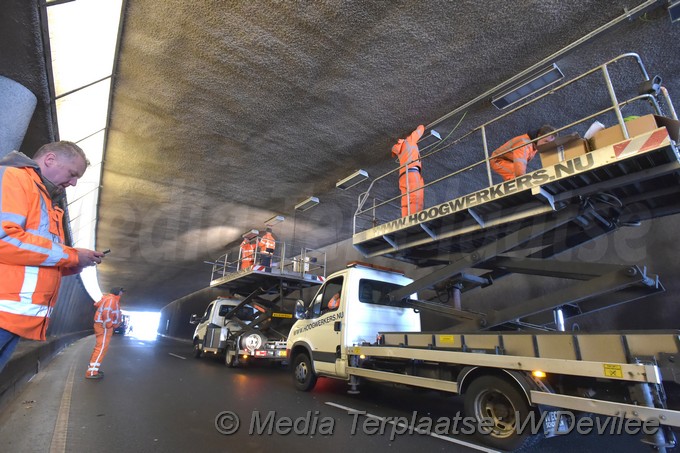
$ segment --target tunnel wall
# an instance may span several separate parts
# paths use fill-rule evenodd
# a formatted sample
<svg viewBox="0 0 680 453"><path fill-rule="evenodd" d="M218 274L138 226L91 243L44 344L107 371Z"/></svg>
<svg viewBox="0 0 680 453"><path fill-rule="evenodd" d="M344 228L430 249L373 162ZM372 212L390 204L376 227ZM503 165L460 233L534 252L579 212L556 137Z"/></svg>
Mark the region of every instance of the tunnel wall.
<svg viewBox="0 0 680 453"><path fill-rule="evenodd" d="M93 330L94 301L87 292L79 276L71 276L63 278L57 303L52 313L47 335L58 336L81 331L90 332Z"/></svg>
<svg viewBox="0 0 680 453"><path fill-rule="evenodd" d="M210 302L220 296L227 296L228 292L224 290L211 288L204 288L170 303L161 310L158 333L162 335L177 338L190 340L196 326L189 323L192 314L202 315Z"/></svg>

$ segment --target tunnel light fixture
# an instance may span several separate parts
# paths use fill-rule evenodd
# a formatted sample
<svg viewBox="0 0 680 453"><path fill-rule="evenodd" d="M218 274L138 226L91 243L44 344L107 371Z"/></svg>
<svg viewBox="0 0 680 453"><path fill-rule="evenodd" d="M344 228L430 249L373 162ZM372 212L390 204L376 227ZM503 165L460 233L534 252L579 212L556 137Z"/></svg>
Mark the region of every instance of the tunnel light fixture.
<svg viewBox="0 0 680 453"><path fill-rule="evenodd" d="M499 96L492 98L491 102L497 109L504 109L524 99L532 94L553 84L561 80L564 76L562 72L554 62L553 64L526 80L518 83L511 89Z"/></svg>
<svg viewBox="0 0 680 453"><path fill-rule="evenodd" d="M680 1L672 1L669 3L668 10L671 21L671 23L679 22L680 20Z"/></svg>
<svg viewBox="0 0 680 453"><path fill-rule="evenodd" d="M266 221L265 224L268 227L278 224L284 221L285 217L280 215L276 215Z"/></svg>
<svg viewBox="0 0 680 453"><path fill-rule="evenodd" d="M340 180L336 183L336 188L343 190L346 190L368 179L368 174L365 170L361 169L356 171L344 179Z"/></svg>
<svg viewBox="0 0 680 453"><path fill-rule="evenodd" d="M251 240L259 235L259 230L255 229L251 229L243 234L242 237L242 238L247 240Z"/></svg>
<svg viewBox="0 0 680 453"><path fill-rule="evenodd" d="M316 197L312 196L295 205L295 210L298 211L305 211L319 204L319 199Z"/></svg>

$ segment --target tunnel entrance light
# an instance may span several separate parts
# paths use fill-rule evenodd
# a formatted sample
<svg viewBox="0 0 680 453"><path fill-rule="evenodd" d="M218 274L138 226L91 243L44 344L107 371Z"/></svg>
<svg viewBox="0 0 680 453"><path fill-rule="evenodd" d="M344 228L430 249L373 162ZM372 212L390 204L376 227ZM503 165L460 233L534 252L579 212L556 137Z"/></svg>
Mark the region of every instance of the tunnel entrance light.
<svg viewBox="0 0 680 453"><path fill-rule="evenodd" d="M305 200L295 205L295 210L298 211L305 211L319 204L319 200L317 197L311 196Z"/></svg>
<svg viewBox="0 0 680 453"><path fill-rule="evenodd" d="M343 190L346 190L364 181L368 178L368 174L365 170L361 169L356 171L344 179L340 180L336 183L336 188Z"/></svg>

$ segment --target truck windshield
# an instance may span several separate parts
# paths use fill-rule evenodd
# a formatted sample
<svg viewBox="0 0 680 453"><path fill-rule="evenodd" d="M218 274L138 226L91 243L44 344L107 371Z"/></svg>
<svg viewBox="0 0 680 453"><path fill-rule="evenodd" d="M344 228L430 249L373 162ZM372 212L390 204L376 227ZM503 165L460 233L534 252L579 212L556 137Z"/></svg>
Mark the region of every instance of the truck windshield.
<svg viewBox="0 0 680 453"><path fill-rule="evenodd" d="M219 316L223 317L228 313L230 312L233 307L228 305L222 305L219 309Z"/></svg>
<svg viewBox="0 0 680 453"><path fill-rule="evenodd" d="M363 303L379 305L392 305L385 301L385 296L392 291L400 288L403 286L398 284L380 281L365 279L361 279L359 283L359 300Z"/></svg>

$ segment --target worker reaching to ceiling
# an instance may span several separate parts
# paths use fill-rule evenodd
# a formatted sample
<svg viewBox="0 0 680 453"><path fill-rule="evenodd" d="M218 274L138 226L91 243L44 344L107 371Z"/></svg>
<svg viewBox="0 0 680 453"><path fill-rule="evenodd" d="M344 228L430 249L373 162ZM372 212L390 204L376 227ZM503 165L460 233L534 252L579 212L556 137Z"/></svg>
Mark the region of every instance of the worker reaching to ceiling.
<svg viewBox="0 0 680 453"><path fill-rule="evenodd" d="M105 294L99 301L94 304L96 308L94 319L94 328L96 341L86 374L86 379L100 379L104 376L100 368L103 360L107 353L114 329L119 326L122 321L122 317L120 311L120 298L124 291L123 288L116 287L112 289L110 294Z"/></svg>
<svg viewBox="0 0 680 453"><path fill-rule="evenodd" d="M493 152L490 161L490 167L506 181L513 179L526 173L526 169L529 161L534 158L537 151L538 146L553 141L557 134L543 136L554 131L555 127L548 125L544 125L537 130L530 131L522 135L512 138L495 150ZM534 142L537 137L542 137L542 138Z"/></svg>
<svg viewBox="0 0 680 453"><path fill-rule="evenodd" d="M400 166L399 173L399 187L402 195L401 200L401 207L402 217L422 210L424 206L424 181L422 175L422 164L420 159L420 155L417 143L424 133L424 126L420 125L405 139L399 139L397 143L392 147L392 157L398 157Z"/></svg>

